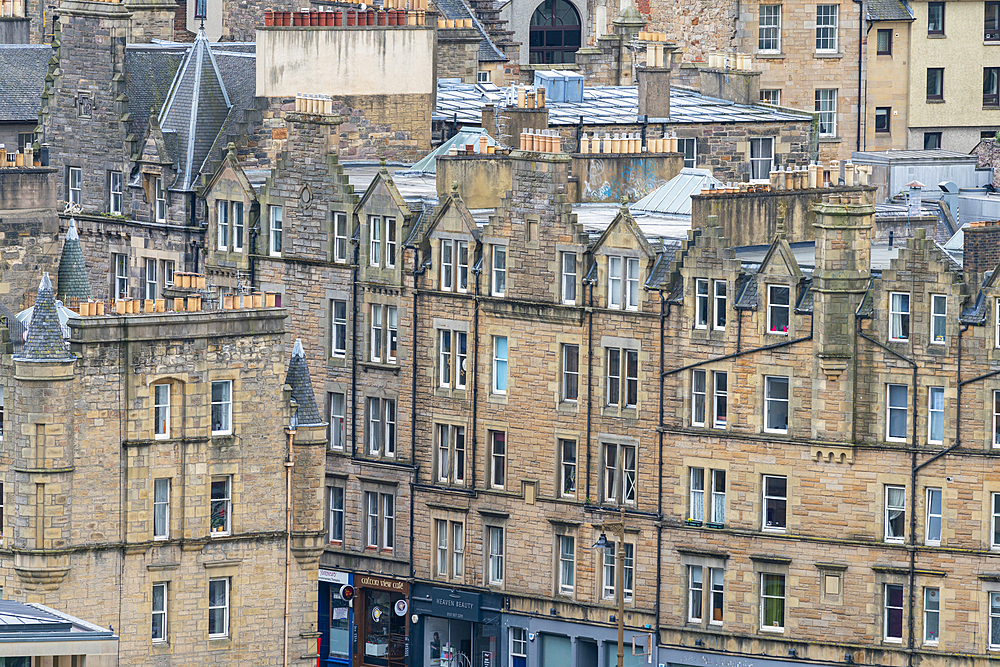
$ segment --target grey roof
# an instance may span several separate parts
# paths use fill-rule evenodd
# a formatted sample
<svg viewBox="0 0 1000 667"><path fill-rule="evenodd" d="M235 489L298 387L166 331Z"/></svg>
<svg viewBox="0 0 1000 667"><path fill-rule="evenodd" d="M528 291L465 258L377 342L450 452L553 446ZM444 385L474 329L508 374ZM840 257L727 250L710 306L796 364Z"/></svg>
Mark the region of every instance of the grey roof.
<svg viewBox="0 0 1000 667"><path fill-rule="evenodd" d="M913 21L914 17L904 0L869 0L866 4L867 12L867 19L873 21Z"/></svg>
<svg viewBox="0 0 1000 667"><path fill-rule="evenodd" d="M812 279L808 279L803 285L800 291L798 300L795 306L795 312L800 314L811 313L813 312L813 301L814 293L812 287L813 283Z"/></svg>
<svg viewBox="0 0 1000 667"><path fill-rule="evenodd" d="M0 642L46 640L110 640L114 641L118 639L112 631L37 603L22 603L11 600L0 600ZM34 635L42 632L42 637L25 635Z"/></svg>
<svg viewBox="0 0 1000 667"><path fill-rule="evenodd" d="M976 164L977 156L965 153L936 149L930 150L900 150L878 151L858 151L852 152L852 162L859 164L874 164L917 163L946 163L950 162L969 163Z"/></svg>
<svg viewBox="0 0 1000 667"><path fill-rule="evenodd" d="M177 71L185 55L192 46L188 44L154 45L143 44L126 47L125 70L129 112L131 116L131 132L140 138L145 135L151 109L156 113L160 111L167 99Z"/></svg>
<svg viewBox="0 0 1000 667"><path fill-rule="evenodd" d="M797 122L812 122L812 115L802 112L795 112L764 105L744 105L705 96L691 89L671 87L670 124L702 124L726 122L752 123ZM584 86L583 102L547 102L550 126L577 125L582 117L584 125L636 124L638 120L638 91L636 86ZM457 119L461 123L482 124L481 108L486 104L503 105L509 89L439 80L437 90L437 104L434 116L438 119Z"/></svg>
<svg viewBox="0 0 1000 667"><path fill-rule="evenodd" d="M448 155L450 148L454 145L463 147L469 143L473 143L475 152L479 154L479 137L486 136L488 146L495 146L496 142L483 128L463 126L454 136L443 143L414 164L408 169L397 173L405 175L416 174L436 174L436 158L441 155Z"/></svg>
<svg viewBox="0 0 1000 667"><path fill-rule="evenodd" d="M744 273L737 277L737 298L733 307L738 310L753 310L757 308L758 302L757 274L755 273Z"/></svg>
<svg viewBox="0 0 1000 667"><path fill-rule="evenodd" d="M435 4L446 19L459 19L472 18L474 27L480 34L482 38L479 45L479 62L504 62L509 59L493 43L484 27L480 23L476 15L464 0L436 0Z"/></svg>
<svg viewBox="0 0 1000 667"><path fill-rule="evenodd" d="M0 301L0 321L5 324L8 330L14 353L19 354L23 347L25 338L26 328L14 312Z"/></svg>
<svg viewBox="0 0 1000 667"><path fill-rule="evenodd" d="M75 219L71 218L70 225L65 237L60 261L58 269L58 294L60 298L70 298L87 299L92 297L92 292L76 225Z"/></svg>
<svg viewBox="0 0 1000 667"><path fill-rule="evenodd" d="M680 248L680 244L663 244L661 252L658 253L655 261L645 285L648 289L660 289L663 283L669 275L671 268Z"/></svg>
<svg viewBox="0 0 1000 667"><path fill-rule="evenodd" d="M48 64L53 55L53 49L48 45L0 45L0 72L2 72L2 92L0 92L0 122L12 122L37 123Z"/></svg>
<svg viewBox="0 0 1000 667"><path fill-rule="evenodd" d="M297 403L296 420L296 425L301 426L321 425L325 423L319 413L301 340L297 339L294 346L286 377L285 384L291 385L291 397Z"/></svg>
<svg viewBox="0 0 1000 667"><path fill-rule="evenodd" d="M28 338L18 358L22 360L35 361L67 361L76 359L66 348L63 330L56 307L52 285L48 273L44 272L42 278L28 329Z"/></svg>
<svg viewBox="0 0 1000 667"><path fill-rule="evenodd" d="M200 167L202 174L212 174L225 155L226 146L237 135L246 133L240 131L237 125L246 121L245 113L253 109L256 91L256 57L253 44L236 43L237 49L232 49L233 44L226 44L212 47L212 51L228 95L231 108L213 144Z"/></svg>
<svg viewBox="0 0 1000 667"><path fill-rule="evenodd" d="M679 174L629 207L633 213L640 212L691 216L691 194L700 194L701 190L712 186L719 188L723 186L722 182L714 178L710 170L691 168L683 168Z"/></svg>
<svg viewBox="0 0 1000 667"><path fill-rule="evenodd" d="M231 104L213 53L204 31L200 30L191 49L185 57L171 87L170 96L159 116L159 124L165 134L172 131L177 133L179 162L176 181L169 187L174 190L189 191L193 189L196 179L205 160L216 141L229 113Z"/></svg>

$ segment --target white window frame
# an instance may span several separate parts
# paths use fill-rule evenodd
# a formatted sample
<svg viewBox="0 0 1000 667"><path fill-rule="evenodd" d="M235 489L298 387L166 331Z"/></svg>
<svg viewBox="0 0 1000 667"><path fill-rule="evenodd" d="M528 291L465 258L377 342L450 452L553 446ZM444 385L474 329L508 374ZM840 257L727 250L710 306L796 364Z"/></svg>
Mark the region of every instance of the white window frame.
<svg viewBox="0 0 1000 667"><path fill-rule="evenodd" d="M764 389L764 431L770 433L787 433L791 418L790 410L791 386L790 378L786 376L765 376ZM783 402L786 416L786 426L784 429L778 428L772 428L768 426L771 414L772 406ZM772 385L785 383L786 390L786 394L785 398L771 396Z"/></svg>
<svg viewBox="0 0 1000 667"><path fill-rule="evenodd" d="M221 609L223 614L223 631L213 633L209 631L209 639L229 638L230 621L231 580L228 576L222 578L214 578L209 580L209 603L208 607L209 617L211 619L213 610ZM217 584L222 583L224 587L224 603L222 606L216 605L212 606L212 597L211 593L213 584Z"/></svg>
<svg viewBox="0 0 1000 667"><path fill-rule="evenodd" d="M943 527L943 496L941 488L930 487L926 489L925 502L926 511L925 516L925 545L932 546L940 546ZM932 527L936 522L936 531L932 531ZM935 495L936 499L937 511L934 511L935 501Z"/></svg>
<svg viewBox="0 0 1000 667"><path fill-rule="evenodd" d="M1000 348L1000 297L995 302L995 316L996 320L995 335L995 347Z"/></svg>
<svg viewBox="0 0 1000 667"><path fill-rule="evenodd" d="M781 104L780 100L781 96L781 89L759 89L759 99L760 103L775 106L780 106Z"/></svg>
<svg viewBox="0 0 1000 667"><path fill-rule="evenodd" d="M561 260L562 275L561 288L561 301L563 305L575 305L577 298L577 253L573 252L563 252Z"/></svg>
<svg viewBox="0 0 1000 667"><path fill-rule="evenodd" d="M499 297L505 296L506 288L507 266L507 246L497 244L492 246L491 257L492 280L491 281L491 292L492 296Z"/></svg>
<svg viewBox="0 0 1000 667"><path fill-rule="evenodd" d="M814 93L814 110L818 116L819 132L820 137L837 137L837 89L816 89Z"/></svg>
<svg viewBox="0 0 1000 667"><path fill-rule="evenodd" d="M448 543L449 537L448 524L447 520L439 519L435 520L436 560L435 568L436 576L446 578L448 577L449 563L449 555Z"/></svg>
<svg viewBox="0 0 1000 667"><path fill-rule="evenodd" d="M395 547L395 494L379 493L379 502L382 513L381 522L381 531L382 549L385 551L392 551Z"/></svg>
<svg viewBox="0 0 1000 667"><path fill-rule="evenodd" d="M625 257L626 278L625 287L626 287L625 298L625 310L636 311L639 309L640 266L638 258Z"/></svg>
<svg viewBox="0 0 1000 667"><path fill-rule="evenodd" d="M396 220L392 217L383 217L385 225L385 245L384 262L386 268L395 268L396 264L397 234Z"/></svg>
<svg viewBox="0 0 1000 667"><path fill-rule="evenodd" d="M700 467L691 467L689 475L689 519L698 522L704 522L706 517L707 497L705 485L706 481L705 476L705 469Z"/></svg>
<svg viewBox="0 0 1000 667"><path fill-rule="evenodd" d="M154 439L169 439L171 435L171 385L168 383L153 384L154 429Z"/></svg>
<svg viewBox="0 0 1000 667"><path fill-rule="evenodd" d="M499 395L505 395L508 393L509 347L509 341L507 336L493 336L492 393ZM500 349L502 340L502 351Z"/></svg>
<svg viewBox="0 0 1000 667"><path fill-rule="evenodd" d="M158 582L152 584L151 605L151 640L154 644L167 642L168 633L168 582ZM157 622L159 618L159 633L156 632ZM157 597L159 597L160 604L159 609L157 606ZM159 596L156 594L159 590Z"/></svg>
<svg viewBox="0 0 1000 667"><path fill-rule="evenodd" d="M559 582L558 591L560 595L565 595L572 596L575 589L576 542L575 537L568 535L558 535L559 558Z"/></svg>
<svg viewBox="0 0 1000 667"><path fill-rule="evenodd" d="M989 637L989 650L1000 650L1000 591L991 591L988 593ZM994 629L998 630L997 636L994 636ZM996 617L997 621L992 620Z"/></svg>
<svg viewBox="0 0 1000 667"><path fill-rule="evenodd" d="M637 501L637 458L638 450L636 446L631 444L603 443L602 449L604 460L603 472L604 476L604 487L603 502L616 504L635 505Z"/></svg>
<svg viewBox="0 0 1000 667"><path fill-rule="evenodd" d="M113 215L123 215L123 174L119 171L109 171L109 213Z"/></svg>
<svg viewBox="0 0 1000 667"><path fill-rule="evenodd" d="M773 168L774 152L774 137L751 137L748 141L749 158L750 168L750 177L752 181L769 181L770 176L770 172Z"/></svg>
<svg viewBox="0 0 1000 667"><path fill-rule="evenodd" d="M788 523L789 510L788 493L789 486L787 476L779 475L762 475L762 494L763 498L762 509L762 530L769 532L786 532ZM768 507L770 501L784 504L782 522L768 522ZM768 479L783 480L785 485L784 496L777 495L775 489L769 490Z"/></svg>
<svg viewBox="0 0 1000 667"><path fill-rule="evenodd" d="M575 497L576 493L576 483L578 466L577 463L577 440L569 438L560 438L558 441L559 452L560 472L559 485L561 497Z"/></svg>
<svg viewBox="0 0 1000 667"><path fill-rule="evenodd" d="M709 290L709 280L700 278L695 279L695 304L694 329L707 329L709 325L710 295Z"/></svg>
<svg viewBox="0 0 1000 667"><path fill-rule="evenodd" d="M68 169L67 183L69 196L68 197L69 202L78 206L82 206L82 168L69 166Z"/></svg>
<svg viewBox="0 0 1000 667"><path fill-rule="evenodd" d="M452 239L442 239L440 249L441 258L440 289L443 291L453 291L455 284L455 241Z"/></svg>
<svg viewBox="0 0 1000 667"><path fill-rule="evenodd" d="M466 367L468 354L467 344L468 332L443 329L439 329L438 333L439 359L439 386L443 388L465 389L467 381L467 371Z"/></svg>
<svg viewBox="0 0 1000 667"><path fill-rule="evenodd" d="M366 440L368 444L368 454L372 456L390 458L395 458L398 433L397 432L397 401L393 398L373 397L369 395L366 399L368 427Z"/></svg>
<svg viewBox="0 0 1000 667"><path fill-rule="evenodd" d="M229 435L233 433L233 384L232 380L216 380L211 382L211 402L212 416L211 433L213 436L218 435ZM215 429L215 419L216 405L221 412L225 417L225 423L221 429ZM216 386L222 387L226 388L225 396L218 400L215 397L215 390Z"/></svg>
<svg viewBox="0 0 1000 667"><path fill-rule="evenodd" d="M273 257L281 257L283 252L283 207L280 205L270 205L269 210L269 248L269 255Z"/></svg>
<svg viewBox="0 0 1000 667"><path fill-rule="evenodd" d="M376 268L381 267L382 261L382 220L381 216L369 216L369 225L370 248L369 265Z"/></svg>
<svg viewBox="0 0 1000 667"><path fill-rule="evenodd" d="M627 409L637 409L638 395L638 382L639 354L638 350L627 348L609 348L605 357L607 361L607 376L606 395L607 405Z"/></svg>
<svg viewBox="0 0 1000 667"><path fill-rule="evenodd" d="M152 300L157 298L158 287L157 270L157 260L154 258L147 258L145 261L145 299Z"/></svg>
<svg viewBox="0 0 1000 667"><path fill-rule="evenodd" d="M395 534L395 498L394 494L375 491L364 491L365 545L367 549L374 549L378 551L393 551Z"/></svg>
<svg viewBox="0 0 1000 667"><path fill-rule="evenodd" d="M123 300L129 298L129 294L128 255L121 253L113 254L114 269L114 274L115 300Z"/></svg>
<svg viewBox="0 0 1000 667"><path fill-rule="evenodd" d="M602 598L608 600L615 600L617 582L616 575L616 552L619 542L610 541L607 547L602 549L603 575ZM634 594L634 558L635 548L633 543L624 542L623 566L625 601L632 601Z"/></svg>
<svg viewBox="0 0 1000 667"><path fill-rule="evenodd" d="M706 423L707 403L707 371L695 368L692 372L692 408L691 412L692 426L700 427L704 427Z"/></svg>
<svg viewBox="0 0 1000 667"><path fill-rule="evenodd" d="M348 230L347 217L346 213L338 211L333 211L333 224L334 240L333 249L334 261L340 263L344 263L348 261Z"/></svg>
<svg viewBox="0 0 1000 667"><path fill-rule="evenodd" d="M512 658L522 658L527 663L527 632L526 628L512 626L509 628L510 638L510 654Z"/></svg>
<svg viewBox="0 0 1000 667"><path fill-rule="evenodd" d="M725 583L724 578L724 569L720 568L709 568L709 576L710 596L708 600L709 619L708 620L710 625L723 625L724 618L715 619L714 610L720 609L720 616L724 616Z"/></svg>
<svg viewBox="0 0 1000 667"><path fill-rule="evenodd" d="M153 540L164 540L169 539L170 531L170 510L171 478L157 478L153 480ZM162 524L158 527L158 523Z"/></svg>
<svg viewBox="0 0 1000 667"><path fill-rule="evenodd" d="M993 429L992 448L995 449L1000 448L1000 390L993 390Z"/></svg>
<svg viewBox="0 0 1000 667"><path fill-rule="evenodd" d="M452 521L451 524L451 564L452 570L451 575L453 578L461 580L464 576L464 523Z"/></svg>
<svg viewBox="0 0 1000 667"><path fill-rule="evenodd" d="M902 636L905 624L903 620L904 608L904 602L903 598L905 593L903 584L884 583L883 586L883 641L886 643L902 643ZM890 609L897 610L900 616L900 629L899 636L890 635L889 620L889 615ZM900 606L890 606L890 598L889 594L890 588L898 589L900 593Z"/></svg>
<svg viewBox="0 0 1000 667"><path fill-rule="evenodd" d="M436 424L436 440L437 452L435 477L437 482L464 485L466 447L465 430L464 426L449 424Z"/></svg>
<svg viewBox="0 0 1000 667"><path fill-rule="evenodd" d="M504 528L501 526L487 526L487 584L494 586L499 586L503 585L504 575Z"/></svg>
<svg viewBox="0 0 1000 667"><path fill-rule="evenodd" d="M931 320L930 343L937 345L945 345L947 340L947 296L942 294L931 294Z"/></svg>
<svg viewBox="0 0 1000 667"><path fill-rule="evenodd" d="M163 260L162 267L163 271L162 271L165 287L172 287L174 284L174 261L170 260Z"/></svg>
<svg viewBox="0 0 1000 667"><path fill-rule="evenodd" d="M722 371L714 371L713 378L712 427L718 429L725 429L727 425L728 413L728 376L726 372Z"/></svg>
<svg viewBox="0 0 1000 667"><path fill-rule="evenodd" d="M900 544L904 543L906 534L906 490L905 486L886 484L884 492L884 541L888 543L895 543ZM902 527L900 534L897 535L893 533L891 512L901 512L902 519L901 523ZM890 492L901 492L898 494L902 499L902 505L896 504L890 506Z"/></svg>
<svg viewBox="0 0 1000 667"><path fill-rule="evenodd" d="M896 292L890 292L889 299L889 309L890 319L889 340L900 342L909 340L910 335L911 295L908 293Z"/></svg>
<svg viewBox="0 0 1000 667"><path fill-rule="evenodd" d="M996 550L1000 549L1000 493L991 493L991 522L990 545L991 550Z"/></svg>
<svg viewBox="0 0 1000 667"><path fill-rule="evenodd" d="M909 405L908 386L899 384L887 384L886 391L887 402L886 403L886 440L893 442L906 442L909 423ZM893 416L902 412L904 417L903 424L902 435L892 433ZM902 405L898 405L899 390L902 391L903 398ZM895 392L897 403L893 404L893 396Z"/></svg>
<svg viewBox="0 0 1000 667"><path fill-rule="evenodd" d="M509 448L507 444L507 432L498 430L489 430L490 458L490 486L494 489L504 489L506 485L507 471L507 459Z"/></svg>
<svg viewBox="0 0 1000 667"><path fill-rule="evenodd" d="M775 54L781 52L781 4L763 4L759 6L758 27L758 41L757 52L763 54Z"/></svg>
<svg viewBox="0 0 1000 667"><path fill-rule="evenodd" d="M579 397L579 345L573 344L562 344L562 369L561 400L565 402L577 402Z"/></svg>
<svg viewBox="0 0 1000 667"><path fill-rule="evenodd" d="M924 587L923 641L923 645L930 646L937 646L939 642L940 630L940 622L941 618L940 614L941 600L940 589L936 587ZM935 630L933 635L930 634L932 616Z"/></svg>
<svg viewBox="0 0 1000 667"><path fill-rule="evenodd" d="M702 566L688 565L688 610L687 619L689 623L701 623L704 619L704 574Z"/></svg>
<svg viewBox="0 0 1000 667"><path fill-rule="evenodd" d="M383 322L384 308L382 304L371 304L370 311L370 358L371 362L382 363L384 353Z"/></svg>
<svg viewBox="0 0 1000 667"><path fill-rule="evenodd" d="M713 330L720 331L724 331L727 319L727 281L723 280L714 280L712 324Z"/></svg>
<svg viewBox="0 0 1000 667"><path fill-rule="evenodd" d="M232 236L231 240L232 250L235 252L242 252L244 248L244 241L245 225L243 216L244 210L244 201L230 201L231 210Z"/></svg>
<svg viewBox="0 0 1000 667"><path fill-rule="evenodd" d="M331 320L332 318L331 331L332 336L331 345L331 357L343 358L346 357L347 340L347 324L348 302L345 300L331 300ZM342 314L338 313L339 309Z"/></svg>
<svg viewBox="0 0 1000 667"><path fill-rule="evenodd" d="M624 277L623 273L624 257L608 256L608 309L621 309L623 304L623 297L622 288ZM1000 347L1000 341L997 346Z"/></svg>
<svg viewBox="0 0 1000 667"><path fill-rule="evenodd" d="M217 249L221 251L228 251L229 247L229 233L230 229L229 216L229 202L225 200L217 200Z"/></svg>
<svg viewBox="0 0 1000 667"><path fill-rule="evenodd" d="M155 206L155 221L159 223L165 223L167 218L167 210L166 193L162 177L159 177L154 180Z"/></svg>
<svg viewBox="0 0 1000 667"><path fill-rule="evenodd" d="M233 487L231 475L216 475L211 477L209 481L210 499L210 514L209 519L211 536L215 537L226 536L230 535L232 530L232 493ZM224 513L224 525L217 530L210 524L214 515L214 509L217 505L221 506ZM214 488L216 482L224 482L224 495L216 496Z"/></svg>
<svg viewBox="0 0 1000 667"><path fill-rule="evenodd" d="M943 444L944 438L945 412L945 387L928 387L928 428L927 441L931 444ZM939 425L940 436L936 436L934 432L935 428L935 424Z"/></svg>
<svg viewBox="0 0 1000 667"><path fill-rule="evenodd" d="M839 45L839 5L816 5L816 53L837 53Z"/></svg>
<svg viewBox="0 0 1000 667"><path fill-rule="evenodd" d="M784 633L787 610L786 606L787 596L787 577L784 573L760 572L760 627L762 631ZM781 601L781 625L765 625L766 605L766 601L772 599ZM781 595L768 595L766 592L765 579L769 577L781 577Z"/></svg>
<svg viewBox="0 0 1000 667"><path fill-rule="evenodd" d="M767 284L767 334L787 336L788 330L791 326L791 289L789 285L773 284ZM782 310L785 312L785 329L781 330L775 328L776 314ZM787 296L787 303L781 304L776 302L775 291L784 291Z"/></svg>
<svg viewBox="0 0 1000 667"><path fill-rule="evenodd" d="M346 394L343 392L331 392L329 395L330 399L329 403L330 407L330 429L329 446L331 450L338 451L344 451L346 436Z"/></svg>
<svg viewBox="0 0 1000 667"><path fill-rule="evenodd" d="M328 487L328 516L327 537L328 543L335 544L343 544L345 533L345 502L346 490L341 486L333 485ZM339 538L336 533L335 528L339 528Z"/></svg>
<svg viewBox="0 0 1000 667"><path fill-rule="evenodd" d="M697 165L697 137L677 137L678 145L678 152L683 154L684 158L683 166L689 168L695 168Z"/></svg>

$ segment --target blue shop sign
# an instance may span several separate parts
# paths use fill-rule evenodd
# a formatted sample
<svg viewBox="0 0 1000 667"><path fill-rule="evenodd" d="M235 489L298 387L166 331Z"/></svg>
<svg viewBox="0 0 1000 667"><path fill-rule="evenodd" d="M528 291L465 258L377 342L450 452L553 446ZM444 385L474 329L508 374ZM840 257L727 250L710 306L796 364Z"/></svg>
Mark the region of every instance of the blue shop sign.
<svg viewBox="0 0 1000 667"><path fill-rule="evenodd" d="M431 615L439 617L476 622L480 622L480 594L436 587L432 589Z"/></svg>

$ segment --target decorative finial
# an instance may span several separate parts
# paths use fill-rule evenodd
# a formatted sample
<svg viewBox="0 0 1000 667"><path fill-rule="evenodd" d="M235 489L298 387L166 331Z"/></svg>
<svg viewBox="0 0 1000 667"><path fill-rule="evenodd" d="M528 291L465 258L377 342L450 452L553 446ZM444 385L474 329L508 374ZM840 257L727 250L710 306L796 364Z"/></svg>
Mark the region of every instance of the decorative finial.
<svg viewBox="0 0 1000 667"><path fill-rule="evenodd" d="M296 339L294 346L293 345L292 357L304 357L304 351L301 339Z"/></svg>
<svg viewBox="0 0 1000 667"><path fill-rule="evenodd" d="M68 241L71 240L78 240L78 232L76 224L74 217L71 217L69 228L67 231L65 239Z"/></svg>
<svg viewBox="0 0 1000 667"><path fill-rule="evenodd" d="M379 160L380 166L383 170L386 166L386 158L382 155Z"/></svg>
<svg viewBox="0 0 1000 667"><path fill-rule="evenodd" d="M620 198L621 207L623 210L627 210L628 206L628 198L626 195L622 195Z"/></svg>
<svg viewBox="0 0 1000 667"><path fill-rule="evenodd" d="M457 181L453 181L452 184L452 192L457 195L458 191L459 185Z"/></svg>

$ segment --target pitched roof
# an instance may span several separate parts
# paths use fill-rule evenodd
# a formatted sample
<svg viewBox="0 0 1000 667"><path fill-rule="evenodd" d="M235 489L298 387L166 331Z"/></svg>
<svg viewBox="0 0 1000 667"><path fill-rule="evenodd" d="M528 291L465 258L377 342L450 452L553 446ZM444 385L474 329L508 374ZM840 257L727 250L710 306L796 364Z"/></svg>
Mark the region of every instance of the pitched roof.
<svg viewBox="0 0 1000 667"><path fill-rule="evenodd" d="M200 30L191 49L185 57L171 87L170 96L159 116L159 123L164 133L176 132L178 139L178 163L177 179L169 188L186 192L193 189L197 177L228 116L231 104L213 53L204 31Z"/></svg>
<svg viewBox="0 0 1000 667"><path fill-rule="evenodd" d="M684 167L679 174L648 194L638 201L628 207L634 214L639 212L691 216L691 194L700 194L701 190L713 186L719 188L723 186L722 182L714 178L710 170Z"/></svg>
<svg viewBox="0 0 1000 667"><path fill-rule="evenodd" d="M58 279L58 295L64 299L68 297L72 298L87 299L93 296L85 264L75 220L71 218L70 225L65 237L57 275Z"/></svg>
<svg viewBox="0 0 1000 667"><path fill-rule="evenodd" d="M131 132L140 138L145 135L148 124L151 109L158 113L168 98L173 80L186 52L190 49L191 45L186 44L166 45L153 45L144 44L126 47L125 70L129 112L132 116Z"/></svg>
<svg viewBox="0 0 1000 667"><path fill-rule="evenodd" d="M319 413L302 344L300 339L296 339L286 376L285 383L291 386L291 397L297 404L295 419L298 426L310 426L321 425L325 423Z"/></svg>
<svg viewBox="0 0 1000 667"><path fill-rule="evenodd" d="M479 139L482 135L486 137L488 146L495 146L496 142L484 128L462 126L455 135L433 150L407 169L396 173L401 173L405 175L416 174L423 174L436 175L436 161L439 156L447 156L452 146L463 147L471 143L476 154L480 152Z"/></svg>
<svg viewBox="0 0 1000 667"><path fill-rule="evenodd" d="M0 121L32 123L37 122L48 64L53 55L53 49L48 45L0 45L0 72L3 72L3 85L0 97Z"/></svg>
<svg viewBox="0 0 1000 667"><path fill-rule="evenodd" d="M52 285L48 273L44 272L42 278L28 331L28 336L21 353L17 358L29 361L68 361L76 359L66 348L65 340L56 307Z"/></svg>
<svg viewBox="0 0 1000 667"><path fill-rule="evenodd" d="M873 21L913 21L914 17L905 1L906 0L870 0L866 3L867 13L867 19Z"/></svg>
<svg viewBox="0 0 1000 667"><path fill-rule="evenodd" d="M482 38L479 45L479 62L504 62L509 59L491 41L485 29L479 21L476 15L464 0L436 0L435 4L446 19L461 19L472 18L475 29L480 33Z"/></svg>

